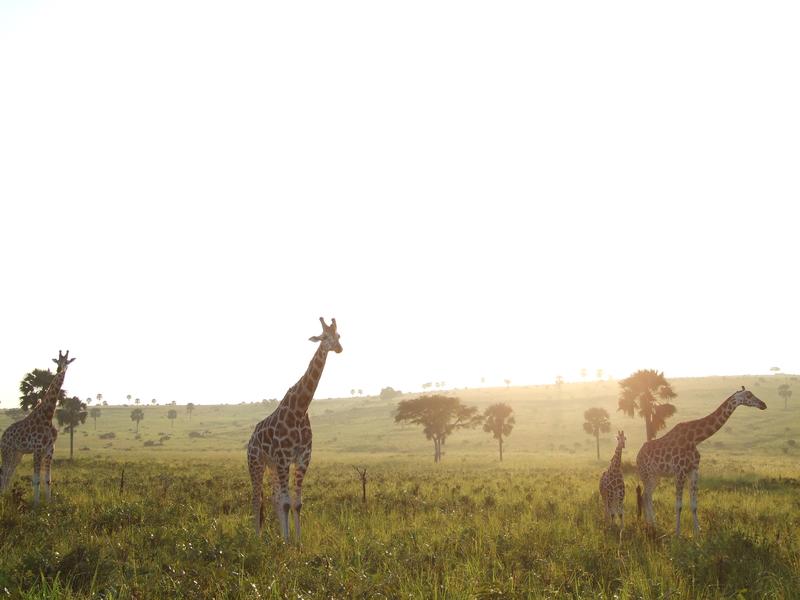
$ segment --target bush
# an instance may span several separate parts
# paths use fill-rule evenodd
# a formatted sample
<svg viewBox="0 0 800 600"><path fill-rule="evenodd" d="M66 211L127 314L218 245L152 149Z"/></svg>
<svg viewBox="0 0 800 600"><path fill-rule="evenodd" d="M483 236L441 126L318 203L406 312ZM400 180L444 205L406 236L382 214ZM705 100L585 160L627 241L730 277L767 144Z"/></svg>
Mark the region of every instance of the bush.
<svg viewBox="0 0 800 600"><path fill-rule="evenodd" d="M101 439L112 439L116 438L116 434L113 432L107 432L109 433L100 434L99 437Z"/></svg>

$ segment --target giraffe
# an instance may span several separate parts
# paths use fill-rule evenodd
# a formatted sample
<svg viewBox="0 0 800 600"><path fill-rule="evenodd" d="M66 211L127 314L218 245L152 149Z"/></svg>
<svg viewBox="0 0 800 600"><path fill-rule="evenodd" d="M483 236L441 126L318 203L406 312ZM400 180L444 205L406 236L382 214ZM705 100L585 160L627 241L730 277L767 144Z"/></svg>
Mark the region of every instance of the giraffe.
<svg viewBox="0 0 800 600"><path fill-rule="evenodd" d="M675 513L676 517L675 534L680 536L680 520L683 501L683 488L688 477L690 484L690 498L694 531L699 532L699 524L697 514L697 489L700 455L696 446L717 432L728 419L736 408L741 405L755 407L763 410L767 408L766 404L742 386L742 389L729 396L715 411L705 417L696 420L680 423L663 436L645 443L637 454L637 465L640 478L644 486L643 493L637 486L637 503L644 512L646 521L650 524L654 524L654 512L652 500L653 492L661 476L674 476L676 481Z"/></svg>
<svg viewBox="0 0 800 600"><path fill-rule="evenodd" d="M286 542L289 538L289 509L293 509L295 538L300 541L300 520L302 483L310 461L312 448L312 433L307 411L324 369L328 352L332 350L339 354L342 350L335 318L328 326L321 316L322 335L309 338L313 342L320 342L306 371L297 383L288 389L283 399L273 413L257 424L248 444L247 459L253 489L252 508L256 533L260 534L263 485L264 472L267 468L271 471L273 502L278 518L281 534ZM288 492L289 470L293 462L295 466L295 486L294 502L292 503Z"/></svg>
<svg viewBox="0 0 800 600"><path fill-rule="evenodd" d="M46 502L51 500L51 462L58 431L52 424L57 401L64 381L68 365L76 359L69 359L69 350L64 354L59 350L59 359L52 359L57 365L56 373L41 400L25 418L8 427L0 439L0 453L2 457L2 468L0 472L0 493L9 486L15 470L23 454L33 453L33 475L32 480L34 505L38 505L40 492L40 467L44 466L45 482L44 488Z"/></svg>
<svg viewBox="0 0 800 600"><path fill-rule="evenodd" d="M626 439L623 431L618 431L617 438L617 446L609 467L602 475L600 479L599 490L603 500L606 518L610 517L613 525L615 518L618 514L620 521L620 530L623 526L623 513L625 490L624 480L621 468L621 453L625 446Z"/></svg>

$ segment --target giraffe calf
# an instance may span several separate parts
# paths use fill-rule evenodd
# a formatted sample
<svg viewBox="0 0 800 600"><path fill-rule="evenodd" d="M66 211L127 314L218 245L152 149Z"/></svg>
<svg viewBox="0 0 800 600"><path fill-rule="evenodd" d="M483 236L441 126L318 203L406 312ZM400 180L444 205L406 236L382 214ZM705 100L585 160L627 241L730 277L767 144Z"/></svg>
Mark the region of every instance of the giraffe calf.
<svg viewBox="0 0 800 600"><path fill-rule="evenodd" d="M618 431L617 438L617 446L609 467L601 476L599 486L600 494L603 502L606 520L610 517L612 524L615 522L615 517L619 515L620 529L623 525L623 512L625 492L624 480L621 468L621 454L622 450L625 446L625 436L623 431Z"/></svg>

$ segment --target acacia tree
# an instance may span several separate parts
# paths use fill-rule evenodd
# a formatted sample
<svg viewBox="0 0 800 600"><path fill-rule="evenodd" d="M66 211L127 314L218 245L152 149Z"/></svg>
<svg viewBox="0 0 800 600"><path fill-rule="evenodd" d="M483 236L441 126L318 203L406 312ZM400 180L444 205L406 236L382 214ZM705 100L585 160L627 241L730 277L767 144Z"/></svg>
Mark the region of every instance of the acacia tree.
<svg viewBox="0 0 800 600"><path fill-rule="evenodd" d="M437 394L421 396L399 402L394 418L396 423L406 422L421 425L426 438L434 442L434 463L440 462L442 454L441 449L449 435L459 429L472 428L481 423L482 419L477 408L463 405L459 398L446 396Z"/></svg>
<svg viewBox="0 0 800 600"><path fill-rule="evenodd" d="M190 402L186 404L186 409L189 415L189 420L191 420L192 413L195 407L194 403Z"/></svg>
<svg viewBox="0 0 800 600"><path fill-rule="evenodd" d="M171 408L168 412L167 417L171 422L171 427L175 428L174 427L174 421L177 417L177 411Z"/></svg>
<svg viewBox="0 0 800 600"><path fill-rule="evenodd" d="M635 412L644 419L647 437L647 441L654 439L657 432L666 427L666 419L672 416L676 411L676 407L667 401L678 397L662 373L654 370L639 370L627 378L618 382L621 387L618 405L620 410L632 418Z"/></svg>
<svg viewBox="0 0 800 600"><path fill-rule="evenodd" d="M586 433L595 436L597 449L597 460L600 461L599 444L599 437L600 433L608 433L611 428L608 412L604 409L599 407L593 407L584 412L585 421L583 427Z"/></svg>
<svg viewBox="0 0 800 600"><path fill-rule="evenodd" d="M780 396L784 399L784 410L788 409L788 400L792 395L792 391L789 384L784 383L779 386L777 391Z"/></svg>
<svg viewBox="0 0 800 600"><path fill-rule="evenodd" d="M74 429L79 425L85 423L88 413L86 403L82 401L77 396L63 399L60 406L55 413L56 418L59 425L64 427L64 431L69 432L70 436L70 460L73 460L74 438Z"/></svg>
<svg viewBox="0 0 800 600"><path fill-rule="evenodd" d="M144 419L144 411L140 408L136 408L131 412L130 419L136 422L136 434L139 430L139 425L140 421Z"/></svg>
<svg viewBox="0 0 800 600"><path fill-rule="evenodd" d="M89 416L94 420L94 429L97 430L96 425L97 417L98 419L101 415L101 409L97 406L95 406L91 408L89 412Z"/></svg>
<svg viewBox="0 0 800 600"><path fill-rule="evenodd" d="M483 416L484 421L483 426L484 431L492 434L494 438L498 440L500 463L503 459L503 437L509 437L515 423L515 418L512 416L513 410L510 406L504 403L498 403L492 405L485 409Z"/></svg>
<svg viewBox="0 0 800 600"><path fill-rule="evenodd" d="M28 411L35 407L43 398L47 389L56 375L48 369L35 369L24 376L19 386L20 396L20 406L23 410ZM62 403L67 396L62 388L59 392L57 402Z"/></svg>

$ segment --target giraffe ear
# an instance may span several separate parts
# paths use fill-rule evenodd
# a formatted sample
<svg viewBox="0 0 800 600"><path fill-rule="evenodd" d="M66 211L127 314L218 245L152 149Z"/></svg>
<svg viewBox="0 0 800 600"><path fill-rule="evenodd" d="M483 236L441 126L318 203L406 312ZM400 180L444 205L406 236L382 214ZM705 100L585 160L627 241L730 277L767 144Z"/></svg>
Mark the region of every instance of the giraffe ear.
<svg viewBox="0 0 800 600"><path fill-rule="evenodd" d="M313 336L309 338L309 341L316 342L318 342L322 340L322 337L318 336Z"/></svg>

